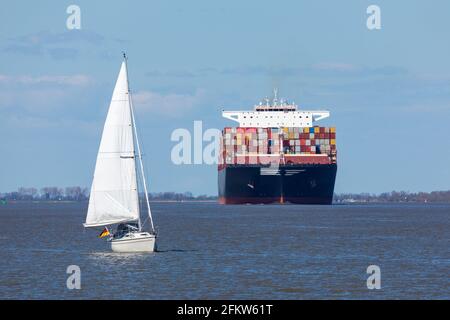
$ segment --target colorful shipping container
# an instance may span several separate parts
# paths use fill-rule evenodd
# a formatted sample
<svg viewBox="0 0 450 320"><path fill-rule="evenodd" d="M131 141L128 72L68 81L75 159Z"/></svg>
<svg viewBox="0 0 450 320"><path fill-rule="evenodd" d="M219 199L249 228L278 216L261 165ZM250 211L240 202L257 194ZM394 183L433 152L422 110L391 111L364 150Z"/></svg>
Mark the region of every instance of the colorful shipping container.
<svg viewBox="0 0 450 320"><path fill-rule="evenodd" d="M222 142L222 160L227 164L239 164L240 161L246 164L260 164L262 158L267 158L271 161L280 161L287 160L287 162L300 163L336 163L336 131L334 127L323 127L315 126L311 127L255 128L253 127L240 127L237 128L227 127L223 129ZM301 158L294 156L302 156Z"/></svg>

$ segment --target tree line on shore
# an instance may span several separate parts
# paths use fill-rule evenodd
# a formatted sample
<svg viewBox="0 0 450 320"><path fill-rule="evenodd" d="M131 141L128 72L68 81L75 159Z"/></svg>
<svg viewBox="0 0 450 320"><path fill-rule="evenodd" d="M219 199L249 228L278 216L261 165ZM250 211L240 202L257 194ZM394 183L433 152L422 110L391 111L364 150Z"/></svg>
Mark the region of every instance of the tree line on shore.
<svg viewBox="0 0 450 320"><path fill-rule="evenodd" d="M337 203L384 203L400 203L404 202L423 203L450 203L450 190L446 191L418 192L396 191L388 192L377 194L361 193L357 194L353 193L343 194L335 194L333 201Z"/></svg>
<svg viewBox="0 0 450 320"><path fill-rule="evenodd" d="M3 193L0 193L0 200L7 201L87 201L89 198L90 189L77 186L73 187L60 188L56 187L46 187L39 189L32 187L31 188L21 187L16 191ZM149 199L152 200L177 201L197 201L216 200L218 196L199 195L195 196L190 192L179 193L173 192L160 192L158 193L149 193Z"/></svg>
<svg viewBox="0 0 450 320"><path fill-rule="evenodd" d="M448 191L418 192L415 193L403 191L395 191L377 194L363 193L343 193L334 195L334 203L397 203L404 202L437 203L450 203L450 190ZM0 193L0 200L5 201L88 201L90 189L77 186L64 188L52 187L46 187L39 189L33 187L29 188L21 187L16 191L4 193ZM217 196L203 195L194 195L190 192L179 193L175 192L161 192L157 193L149 193L149 199L155 201L204 201L217 200Z"/></svg>

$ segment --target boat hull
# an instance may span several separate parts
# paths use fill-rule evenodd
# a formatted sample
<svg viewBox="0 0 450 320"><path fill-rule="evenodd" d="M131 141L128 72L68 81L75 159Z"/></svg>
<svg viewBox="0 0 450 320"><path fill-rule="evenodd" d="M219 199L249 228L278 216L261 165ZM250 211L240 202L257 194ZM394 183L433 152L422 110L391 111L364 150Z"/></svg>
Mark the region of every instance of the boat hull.
<svg viewBox="0 0 450 320"><path fill-rule="evenodd" d="M156 249L156 236L146 232L144 233L131 233L121 238L111 240L111 247L113 252L131 253L134 252L154 252Z"/></svg>
<svg viewBox="0 0 450 320"><path fill-rule="evenodd" d="M258 165L237 165L227 166L219 170L218 178L219 188L219 202L223 204L245 204L278 203L309 204L332 204L337 167L337 164L293 164L291 165L283 165L275 169Z"/></svg>

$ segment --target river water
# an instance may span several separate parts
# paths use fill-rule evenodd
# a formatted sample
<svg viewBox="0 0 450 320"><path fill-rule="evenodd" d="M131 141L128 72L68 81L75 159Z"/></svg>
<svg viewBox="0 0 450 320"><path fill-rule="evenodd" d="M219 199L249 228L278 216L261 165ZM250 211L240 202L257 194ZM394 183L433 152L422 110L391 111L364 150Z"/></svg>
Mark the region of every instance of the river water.
<svg viewBox="0 0 450 320"><path fill-rule="evenodd" d="M83 226L87 203L12 203L0 206L0 299L283 299L450 299L450 205L345 205L323 206L265 205L224 206L213 203L185 203L152 203L154 219L159 231L159 252L151 254L112 254L106 240L97 238L99 230L85 230ZM81 290L69 290L65 283L69 276L66 272L68 265L78 265L81 271ZM368 290L366 282L369 276L366 271L369 265L380 266L381 289Z"/></svg>

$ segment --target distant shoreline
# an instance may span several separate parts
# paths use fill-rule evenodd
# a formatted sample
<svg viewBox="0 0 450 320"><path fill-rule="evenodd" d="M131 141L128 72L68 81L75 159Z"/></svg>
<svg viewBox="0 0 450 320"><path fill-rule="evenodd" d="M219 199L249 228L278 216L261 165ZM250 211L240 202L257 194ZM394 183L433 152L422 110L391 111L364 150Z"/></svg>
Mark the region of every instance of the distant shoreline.
<svg viewBox="0 0 450 320"><path fill-rule="evenodd" d="M83 200L79 201L75 200L8 200L5 204L12 203L84 203L88 204L88 200ZM151 200L148 202L153 203L181 203L185 202L196 203L215 203L218 201L216 200ZM1 202L0 205L2 204Z"/></svg>
<svg viewBox="0 0 450 320"><path fill-rule="evenodd" d="M359 201L347 202L333 202L332 205L337 206L365 205L405 205L412 204L431 205L429 204L437 205L450 204L450 202L443 201L439 202L410 201ZM87 205L89 201L85 200L80 201L74 200L10 200L0 204L0 208L2 205L15 204L27 203L44 204L60 204L83 203ZM218 200L151 200L150 203L175 203L179 204L184 203L218 203ZM273 203L271 204L241 204L244 205L254 206L263 205L291 205L296 206L299 204L293 204L287 203L281 204ZM307 206L306 204L302 204L299 206ZM231 206L236 206L234 205L228 205Z"/></svg>
<svg viewBox="0 0 450 320"><path fill-rule="evenodd" d="M377 194L363 193L335 193L333 199L333 204L378 204L421 203L425 204L430 203L450 203L450 190L446 191L419 192L397 191L386 192ZM27 188L21 187L16 191L4 193L0 193L0 205L10 202L36 202L57 203L86 202L89 200L89 189L80 187L68 187L64 188L52 187L46 187L39 190L36 188ZM149 200L153 203L181 203L185 202L194 203L217 203L219 198L215 195L194 195L190 192L179 193L175 192L160 192L156 193L149 193ZM145 195L141 192L140 196Z"/></svg>

